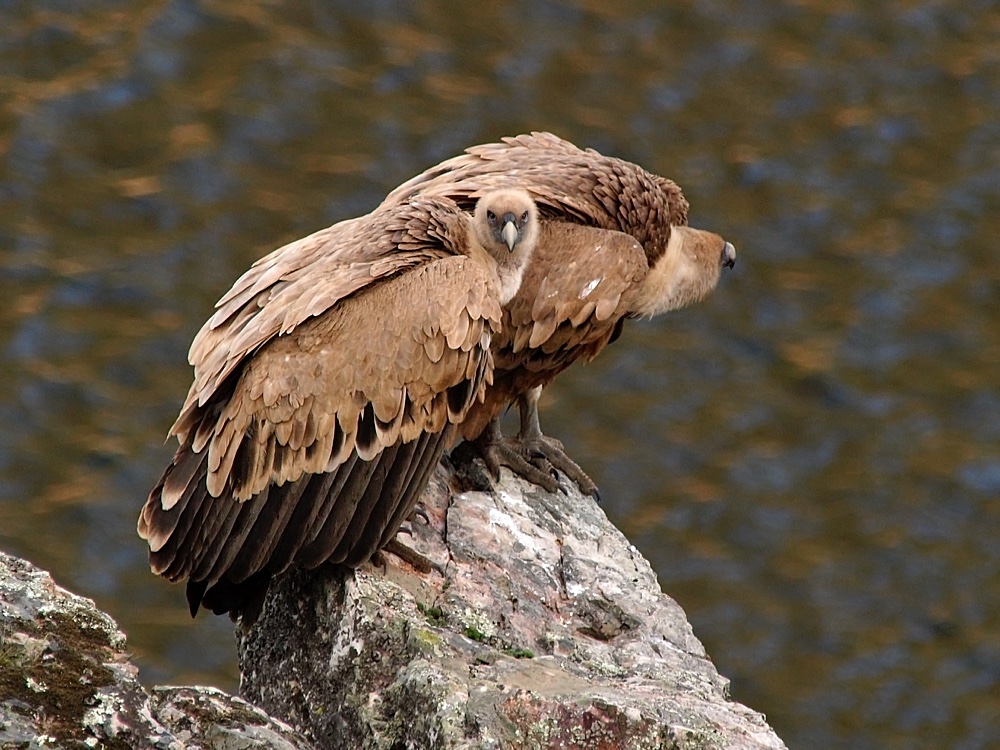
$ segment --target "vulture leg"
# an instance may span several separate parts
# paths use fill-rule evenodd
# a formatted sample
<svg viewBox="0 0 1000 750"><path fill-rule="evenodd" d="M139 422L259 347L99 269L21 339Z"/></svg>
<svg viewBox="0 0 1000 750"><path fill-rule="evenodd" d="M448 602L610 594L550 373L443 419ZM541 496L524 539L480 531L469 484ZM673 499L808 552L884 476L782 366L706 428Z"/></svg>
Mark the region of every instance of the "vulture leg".
<svg viewBox="0 0 1000 750"><path fill-rule="evenodd" d="M521 427L518 437L507 442L512 444L509 449L520 453L523 462L531 462L532 467L553 468L558 469L579 487L582 493L590 495L599 500L599 492L596 485L577 463L568 456L561 441L544 435L541 431L538 414L537 405L542 389L540 385L520 395L518 403L520 415Z"/></svg>
<svg viewBox="0 0 1000 750"><path fill-rule="evenodd" d="M553 465L546 461L544 454L534 454L525 450L527 444L520 435L516 438L505 438L501 432L499 416L490 421L479 437L471 442L471 452L482 459L490 475L495 481L499 481L501 465L507 467L514 473L528 481L550 492L556 492L560 489L553 473ZM464 451L460 451L455 457L462 461ZM522 433L524 426L524 411L522 411ZM478 483L473 476L474 484Z"/></svg>
<svg viewBox="0 0 1000 750"><path fill-rule="evenodd" d="M453 450L451 456L464 479L478 490L489 491L489 482L470 460L476 457L480 457L493 481L499 481L500 467L504 466L522 478L550 492L560 491L555 475L557 469L580 488L581 492L600 500L597 484L566 454L562 441L543 435L539 423L537 403L543 387L539 386L519 395L518 399L521 427L517 436L509 438L502 435L499 416L491 420L481 434L472 441L467 441Z"/></svg>

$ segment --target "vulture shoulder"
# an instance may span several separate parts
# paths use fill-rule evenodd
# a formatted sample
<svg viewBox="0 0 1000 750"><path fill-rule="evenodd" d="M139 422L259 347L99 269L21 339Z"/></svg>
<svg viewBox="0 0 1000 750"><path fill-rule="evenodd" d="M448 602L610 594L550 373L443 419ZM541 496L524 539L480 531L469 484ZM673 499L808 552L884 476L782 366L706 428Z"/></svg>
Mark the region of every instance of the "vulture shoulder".
<svg viewBox="0 0 1000 750"><path fill-rule="evenodd" d="M603 155L592 149L583 149L550 133L533 132L467 148L464 153L446 160L407 181L389 193L382 205L408 200L416 195L444 195L467 208L488 191L504 187L517 187L528 192L535 201L543 220L555 220L624 232L633 236L644 246L648 261L653 262L669 241L671 226L687 225L689 206L679 186L671 180L653 174L633 163Z"/></svg>

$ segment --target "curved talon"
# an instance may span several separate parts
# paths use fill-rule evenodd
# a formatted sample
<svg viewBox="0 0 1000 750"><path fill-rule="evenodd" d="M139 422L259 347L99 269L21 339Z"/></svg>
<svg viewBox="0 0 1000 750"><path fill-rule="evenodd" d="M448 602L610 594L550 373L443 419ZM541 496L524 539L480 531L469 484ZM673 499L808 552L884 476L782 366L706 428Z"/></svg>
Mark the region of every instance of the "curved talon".
<svg viewBox="0 0 1000 750"><path fill-rule="evenodd" d="M500 478L500 467L504 466L520 477L551 492L558 492L559 486L553 475L553 470L546 460L544 454L535 454L520 447L514 439L501 438L499 442L493 443L482 448L484 459L491 471L497 482Z"/></svg>
<svg viewBox="0 0 1000 750"><path fill-rule="evenodd" d="M518 399L521 427L518 437L523 451L542 454L545 465L550 470L559 470L583 492L597 498L598 494L596 485L589 477L566 453L563 443L557 439L546 436L542 433L539 422L537 406L542 390L540 386L520 394Z"/></svg>
<svg viewBox="0 0 1000 750"><path fill-rule="evenodd" d="M494 422L475 440L464 444L452 454L453 459L466 460L475 456L480 457L495 482L499 481L500 466L504 466L522 478L550 492L566 491L557 478L557 470L578 486L581 492L600 499L596 485L589 477L566 453L561 441L546 436L535 430L524 431L516 437L507 438L501 434L498 422Z"/></svg>
<svg viewBox="0 0 1000 750"><path fill-rule="evenodd" d="M519 476L551 492L559 491L559 485L552 473L552 467L546 459L544 453L538 453L537 460L545 463L540 466L526 456L534 456L534 452L520 444L520 440L501 437L499 441L492 443L485 447L485 451L489 452L498 465L497 474L499 473L499 466L505 466Z"/></svg>
<svg viewBox="0 0 1000 750"><path fill-rule="evenodd" d="M599 494L597 486L583 470L566 454L561 441L542 435L537 440L536 444L531 447L532 452L541 453L548 465L561 472L571 481L577 485L582 493L590 495L599 501Z"/></svg>
<svg viewBox="0 0 1000 750"><path fill-rule="evenodd" d="M418 505L413 508L407 520L411 523L417 518L423 519L424 524L429 525L431 520L426 510Z"/></svg>

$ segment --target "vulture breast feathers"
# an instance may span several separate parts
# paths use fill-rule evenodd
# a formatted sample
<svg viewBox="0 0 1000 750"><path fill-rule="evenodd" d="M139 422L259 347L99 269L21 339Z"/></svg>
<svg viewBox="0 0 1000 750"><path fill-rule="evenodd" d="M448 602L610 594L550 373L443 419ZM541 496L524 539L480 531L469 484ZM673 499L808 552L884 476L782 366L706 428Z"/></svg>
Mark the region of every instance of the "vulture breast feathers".
<svg viewBox="0 0 1000 750"><path fill-rule="evenodd" d="M313 567L327 561L357 566L392 539L459 425L492 380L491 338L501 329L501 306L513 296L538 233L534 202L520 190L496 190L484 195L474 218L446 196L417 196L335 225L283 247L257 262L218 303L216 312L196 336L189 352L195 378L172 432L180 446L142 510L137 531L149 543L151 568L172 581L188 579L188 599L194 613L201 604L217 612L254 616L269 579L292 565Z"/></svg>

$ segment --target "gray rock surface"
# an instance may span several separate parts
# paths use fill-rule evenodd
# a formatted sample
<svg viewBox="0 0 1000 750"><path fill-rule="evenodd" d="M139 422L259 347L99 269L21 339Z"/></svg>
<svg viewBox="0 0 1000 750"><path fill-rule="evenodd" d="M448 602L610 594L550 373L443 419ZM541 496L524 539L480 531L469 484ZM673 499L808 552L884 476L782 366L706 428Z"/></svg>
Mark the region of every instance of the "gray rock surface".
<svg viewBox="0 0 1000 750"><path fill-rule="evenodd" d="M210 687L161 687L148 692L136 681L137 668L128 661L125 637L111 618L96 608L93 602L56 586L49 574L24 561L0 552L0 748L138 748L235 750L242 748L302 749L312 747L305 739L249 703Z"/></svg>
<svg viewBox="0 0 1000 750"><path fill-rule="evenodd" d="M290 575L273 587L258 625L237 631L245 700L203 686L142 688L125 650L125 638L113 620L87 600L56 586L47 573L0 551L0 747L5 748L322 748L784 748L761 715L728 699L727 681L716 672L678 605L661 591L650 567L591 499L572 489L553 495L508 476L499 491L455 493L442 469L423 498L426 520L415 519L411 536L399 536L438 567L423 573L392 554L356 572L329 570Z"/></svg>
<svg viewBox="0 0 1000 750"><path fill-rule="evenodd" d="M501 489L493 493L450 491L442 469L423 497L427 520L414 519L412 535L398 537L441 568L424 574L393 555L353 573L333 570L291 575L273 587L258 625L238 632L243 695L326 748L784 748L761 714L728 699L727 680L717 673L678 605L661 591L650 565L609 521L596 503L572 489L553 495L506 475Z"/></svg>

